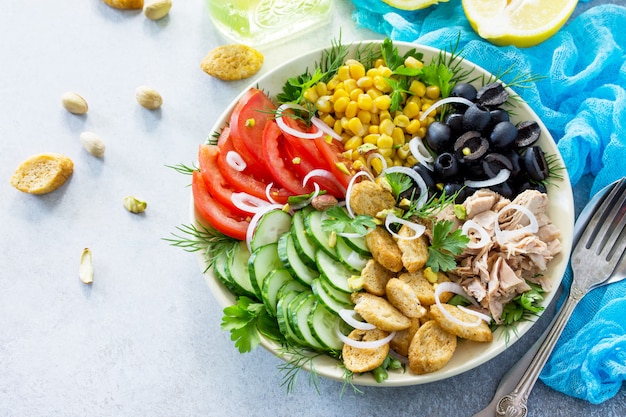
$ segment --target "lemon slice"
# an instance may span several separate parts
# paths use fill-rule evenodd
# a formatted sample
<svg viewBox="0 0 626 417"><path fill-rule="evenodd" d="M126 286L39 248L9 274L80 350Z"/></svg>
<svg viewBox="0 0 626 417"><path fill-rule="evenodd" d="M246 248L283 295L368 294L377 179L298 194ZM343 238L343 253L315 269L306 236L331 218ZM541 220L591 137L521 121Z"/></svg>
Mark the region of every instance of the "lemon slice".
<svg viewBox="0 0 626 417"><path fill-rule="evenodd" d="M383 0L383 2L393 7L404 10L416 10L421 9L437 4L441 2L446 2L450 0Z"/></svg>
<svg viewBox="0 0 626 417"><path fill-rule="evenodd" d="M520 47L529 47L539 44L555 34L566 22L576 7L578 0L462 0L464 11L471 25L478 35L496 45L514 45Z"/></svg>

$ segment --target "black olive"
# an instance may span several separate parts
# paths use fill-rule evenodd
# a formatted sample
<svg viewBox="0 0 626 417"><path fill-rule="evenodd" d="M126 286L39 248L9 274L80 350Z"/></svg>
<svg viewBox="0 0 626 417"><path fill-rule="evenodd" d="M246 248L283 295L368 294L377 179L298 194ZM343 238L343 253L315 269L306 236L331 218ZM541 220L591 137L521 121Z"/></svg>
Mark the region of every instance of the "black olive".
<svg viewBox="0 0 626 417"><path fill-rule="evenodd" d="M473 85L466 83L457 83L451 91L449 95L453 97L459 97L464 98L471 101L475 101L477 94L477 90Z"/></svg>
<svg viewBox="0 0 626 417"><path fill-rule="evenodd" d="M447 179L455 177L458 174L459 170L458 162L455 156L450 153L446 152L439 155L436 159L434 163L434 171L437 176L442 179Z"/></svg>
<svg viewBox="0 0 626 417"><path fill-rule="evenodd" d="M536 190L542 193L546 193L548 191L543 183L531 183L530 181L526 181L518 185L517 189L517 193L519 194L527 190Z"/></svg>
<svg viewBox="0 0 626 417"><path fill-rule="evenodd" d="M451 132L450 127L444 123L437 121L433 121L429 126L426 133L425 140L426 138L426 143L434 152L439 153L443 152L447 150L451 144Z"/></svg>
<svg viewBox="0 0 626 417"><path fill-rule="evenodd" d="M463 113L452 113L447 116L445 120L445 124L449 126L452 134L459 134L464 131L463 126Z"/></svg>
<svg viewBox="0 0 626 417"><path fill-rule="evenodd" d="M471 164L480 160L486 153L489 147L488 140L481 136L480 132L474 131L468 131L459 137L454 144L454 154L458 160L465 164Z"/></svg>
<svg viewBox="0 0 626 417"><path fill-rule="evenodd" d="M527 147L533 145L539 138L541 133L541 129L537 122L533 121L525 121L517 124L518 136L515 142L515 146L519 148Z"/></svg>
<svg viewBox="0 0 626 417"><path fill-rule="evenodd" d="M484 156L482 163L483 169L486 175L490 178L495 177L499 173L501 169L506 169L512 172L513 168L512 162L505 156L501 154L492 152Z"/></svg>
<svg viewBox="0 0 626 417"><path fill-rule="evenodd" d="M502 84L498 82L494 82L486 85L481 88L477 93L476 98L477 102L484 106L494 108L492 107L497 107L503 104L507 101L509 96Z"/></svg>
<svg viewBox="0 0 626 417"><path fill-rule="evenodd" d="M505 182L495 185L489 187L489 189L495 192L508 199L512 199L516 196L515 189L512 185L510 181L505 181Z"/></svg>
<svg viewBox="0 0 626 417"><path fill-rule="evenodd" d="M549 168L543 150L538 146L531 146L523 153L523 163L528 176L531 180L542 181L548 177L549 173Z"/></svg>
<svg viewBox="0 0 626 417"><path fill-rule="evenodd" d="M463 116L463 125L465 130L469 130L482 131L490 124L491 116L489 110L485 107L478 104L474 104L468 107Z"/></svg>
<svg viewBox="0 0 626 417"><path fill-rule="evenodd" d="M457 204L461 204L470 196L476 191L476 189L464 186L464 184L456 182L448 182L443 186L443 191L448 198L458 192L455 202Z"/></svg>
<svg viewBox="0 0 626 417"><path fill-rule="evenodd" d="M511 176L515 178L519 176L523 172L523 168L521 164L521 157L516 151L512 150L508 150L503 153L505 157L507 157L511 163L512 168L511 169Z"/></svg>
<svg viewBox="0 0 626 417"><path fill-rule="evenodd" d="M505 121L510 121L510 117L508 112L506 110L499 108L497 108L490 111L491 118L491 122L494 126L495 125L500 122Z"/></svg>
<svg viewBox="0 0 626 417"><path fill-rule="evenodd" d="M498 123L494 126L489 138L491 143L495 148L502 149L509 148L514 142L518 136L518 128L509 121L503 121Z"/></svg>
<svg viewBox="0 0 626 417"><path fill-rule="evenodd" d="M411 168L411 169L420 175L424 181L428 189L433 190L436 186L436 182L433 176L433 172L431 171L422 164L418 163Z"/></svg>

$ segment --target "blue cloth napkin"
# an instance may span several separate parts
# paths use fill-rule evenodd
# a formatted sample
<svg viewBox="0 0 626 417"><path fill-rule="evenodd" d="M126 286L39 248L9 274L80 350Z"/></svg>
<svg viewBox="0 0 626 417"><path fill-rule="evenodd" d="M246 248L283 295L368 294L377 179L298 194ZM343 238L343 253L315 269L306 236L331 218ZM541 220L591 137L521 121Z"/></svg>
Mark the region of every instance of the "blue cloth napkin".
<svg viewBox="0 0 626 417"><path fill-rule="evenodd" d="M497 47L481 39L472 29L464 14L460 0L452 0L419 11L403 11L391 7L380 0L352 0L355 6L353 19L357 25L385 35L394 40L408 41L448 50L458 41L463 57L493 73L501 73L513 65L516 70L511 74L534 74L546 77L516 92L526 100L544 122L557 142L573 186L577 184L583 175L590 174L595 177L591 195L626 174L626 30L626 7L606 4L593 7L567 23L556 35L541 44L531 48ZM626 378L626 281L592 291L579 304L541 375L542 381L549 386L568 395L598 404L612 397L621 389ZM570 269L563 279L564 289L569 289L573 276Z"/></svg>

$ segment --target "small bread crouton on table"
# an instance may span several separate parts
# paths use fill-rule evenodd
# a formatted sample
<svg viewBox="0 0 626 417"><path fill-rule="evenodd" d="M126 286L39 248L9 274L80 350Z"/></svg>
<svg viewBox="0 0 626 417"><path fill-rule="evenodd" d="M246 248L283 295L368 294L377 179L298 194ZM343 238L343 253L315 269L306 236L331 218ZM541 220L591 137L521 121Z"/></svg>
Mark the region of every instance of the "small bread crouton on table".
<svg viewBox="0 0 626 417"><path fill-rule="evenodd" d="M365 236L366 243L374 259L384 267L394 272L398 272L403 269L402 258L402 254L393 236L383 227L376 227Z"/></svg>
<svg viewBox="0 0 626 417"><path fill-rule="evenodd" d="M372 258L367 261L365 266L361 272L361 276L363 280L363 287L368 293L380 296L384 296L386 293L386 286L388 281L397 274L384 267Z"/></svg>
<svg viewBox="0 0 626 417"><path fill-rule="evenodd" d="M419 238L403 239L401 238L397 239L397 244L402 254L402 261L405 268L408 272L414 272L422 269L425 265L429 257L428 246L429 244L426 236L422 234ZM398 236L409 238L413 236L415 232L410 227L403 225L398 232Z"/></svg>
<svg viewBox="0 0 626 417"><path fill-rule="evenodd" d="M74 166L73 161L68 157L64 155L55 153L42 153L30 157L20 164L12 176L10 180L11 185L23 192L33 194L43 194L51 192L62 186L72 174Z"/></svg>
<svg viewBox="0 0 626 417"><path fill-rule="evenodd" d="M255 49L245 45L239 44L231 44L217 47L210 51L202 60L200 66L205 73L219 79L227 81L233 81L248 78L257 73L260 69L264 61L264 55Z"/></svg>
<svg viewBox="0 0 626 417"><path fill-rule="evenodd" d="M452 357L456 349L457 341L457 337L446 331L434 320L430 320L420 326L413 338L409 347L408 357L409 359L409 367L412 372L419 375L434 372L444 367Z"/></svg>
<svg viewBox="0 0 626 417"><path fill-rule="evenodd" d="M442 304L440 309L436 304L431 306L430 311L430 317L438 323L444 330L461 338L479 342L491 342L494 338L491 330L485 321L476 316L461 310L456 306L448 304ZM457 319L469 325L462 325L452 320L447 316L442 313L441 308L446 310L448 314ZM473 324L477 322L481 323L476 326Z"/></svg>
<svg viewBox="0 0 626 417"><path fill-rule="evenodd" d="M395 205L395 198L386 190L380 185L373 181L362 181L353 185L349 203L354 213L358 215L364 214L366 215L375 216L382 211L392 209Z"/></svg>
<svg viewBox="0 0 626 417"><path fill-rule="evenodd" d="M353 298L355 304L354 311L360 315L364 320L380 329L387 331L394 331L406 329L411 326L411 320L402 313L384 298L372 294L364 293L356 293Z"/></svg>
<svg viewBox="0 0 626 417"><path fill-rule="evenodd" d="M388 342L376 348L358 348L344 343L342 350L342 357L345 367L349 370L356 373L361 373L371 371L382 365L388 354L390 347ZM356 341L373 341L380 340L388 336L388 333L380 329L364 330L354 329L347 337Z"/></svg>

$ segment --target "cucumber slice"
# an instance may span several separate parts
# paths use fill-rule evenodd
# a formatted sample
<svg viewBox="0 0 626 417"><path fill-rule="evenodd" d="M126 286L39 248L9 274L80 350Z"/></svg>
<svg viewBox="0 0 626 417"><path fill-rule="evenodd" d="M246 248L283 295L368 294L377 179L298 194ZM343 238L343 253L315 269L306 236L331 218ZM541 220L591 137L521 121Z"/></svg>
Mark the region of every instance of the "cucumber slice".
<svg viewBox="0 0 626 417"><path fill-rule="evenodd" d="M276 317L280 332L285 336L286 340L293 344L303 346L307 346L306 342L297 336L292 329L288 317L289 319L288 305L301 293L293 291L291 291L286 293L278 299L277 306L277 313Z"/></svg>
<svg viewBox="0 0 626 417"><path fill-rule="evenodd" d="M306 231L308 235L317 247L332 257L337 257L334 245L331 245L331 235L329 232L322 230L322 223L324 216L324 212L315 210L309 213L304 219Z"/></svg>
<svg viewBox="0 0 626 417"><path fill-rule="evenodd" d="M343 347L343 343L337 334L337 330L339 327L342 320L341 318L332 312L320 302L316 300L315 304L308 318L308 324L314 338L323 346L330 350L340 351Z"/></svg>
<svg viewBox="0 0 626 417"><path fill-rule="evenodd" d="M353 250L361 255L365 257L371 257L371 253L366 243L365 237L352 237L348 238L344 237L341 237L347 245Z"/></svg>
<svg viewBox="0 0 626 417"><path fill-rule="evenodd" d="M277 248L279 257L281 261L293 277L304 285L310 286L313 279L319 276L318 271L308 267L305 263L299 256L297 252L292 234L289 232L282 235L279 239Z"/></svg>
<svg viewBox="0 0 626 417"><path fill-rule="evenodd" d="M354 272L360 273L365 266L367 262L368 258L364 257L360 252L354 250L349 246L344 238L338 236L336 247L336 251L340 261Z"/></svg>
<svg viewBox="0 0 626 417"><path fill-rule="evenodd" d="M293 329L297 335L301 337L312 349L323 351L329 349L320 343L313 335L308 323L308 319L312 312L316 301L315 295L310 291L305 291L293 300L290 304L293 308L291 317L292 319L290 323L293 327ZM302 297L301 301L298 297Z"/></svg>
<svg viewBox="0 0 626 417"><path fill-rule="evenodd" d="M278 294L282 287L288 282L294 280L287 270L282 268L280 269L276 269L270 272L265 279L261 290L263 302L265 304L266 308L271 315L275 317L277 313Z"/></svg>
<svg viewBox="0 0 626 417"><path fill-rule="evenodd" d="M311 268L315 268L315 254L317 250L315 243L311 241L306 231L304 219L306 214L301 210L295 212L292 221L291 233L294 240L294 244L299 255L306 265Z"/></svg>
<svg viewBox="0 0 626 417"><path fill-rule="evenodd" d="M346 293L338 290L334 288L324 279L320 278L321 285L328 296L337 302L343 305L349 306L353 305L351 297L351 294Z"/></svg>
<svg viewBox="0 0 626 417"><path fill-rule="evenodd" d="M329 285L338 290L347 293L351 293L352 291L349 286L348 279L353 275L353 271L341 262L335 259L323 251L318 251L316 258L316 262L321 278L325 280Z"/></svg>
<svg viewBox="0 0 626 417"><path fill-rule="evenodd" d="M250 243L251 251L253 252L257 249L268 244L276 243L281 235L290 229L292 218L289 214L281 210L274 210L264 214L257 226Z"/></svg>
<svg viewBox="0 0 626 417"><path fill-rule="evenodd" d="M241 292L241 295L246 295L261 301L260 292L258 295L253 286L251 278L247 267L250 256L250 253L245 242L241 241L234 247L233 251L229 253L227 261L226 270L227 276Z"/></svg>
<svg viewBox="0 0 626 417"><path fill-rule="evenodd" d="M268 274L275 269L283 268L283 265L278 255L277 243L270 243L270 244L259 247L251 254L247 263L250 279L255 292L260 301L262 298L262 293L263 283Z"/></svg>
<svg viewBox="0 0 626 417"><path fill-rule="evenodd" d="M304 291L310 289L310 286L304 286L300 283L294 279L285 283L280 289L277 295L277 301L284 297L291 292L295 293L299 293Z"/></svg>
<svg viewBox="0 0 626 417"><path fill-rule="evenodd" d="M346 308L352 308L354 304L350 303L342 303L332 298L322 284L320 278L313 280L311 287L318 301L321 303L332 312L339 315L339 311Z"/></svg>
<svg viewBox="0 0 626 417"><path fill-rule="evenodd" d="M228 260L226 254L216 257L212 267L213 272L216 277L229 291L235 295L241 295L240 290L233 282L228 275L227 270L227 266Z"/></svg>

